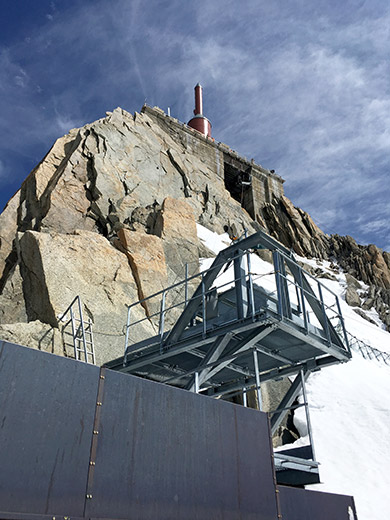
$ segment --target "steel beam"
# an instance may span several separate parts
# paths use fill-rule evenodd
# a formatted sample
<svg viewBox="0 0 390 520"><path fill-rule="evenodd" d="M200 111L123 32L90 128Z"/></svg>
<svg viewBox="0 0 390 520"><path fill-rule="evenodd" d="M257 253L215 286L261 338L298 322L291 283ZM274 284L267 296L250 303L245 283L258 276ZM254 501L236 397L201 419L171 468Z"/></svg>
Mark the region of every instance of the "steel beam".
<svg viewBox="0 0 390 520"><path fill-rule="evenodd" d="M255 348L253 351L254 365L255 373L256 387L258 403L258 408L261 412L262 408L262 396L261 391L260 376L259 372L258 355L258 354Z"/></svg>
<svg viewBox="0 0 390 520"><path fill-rule="evenodd" d="M245 260L244 255L244 251L238 248L234 256L234 277L235 283L236 301L237 319L242 319L246 317L248 312L248 294L246 282Z"/></svg>
<svg viewBox="0 0 390 520"><path fill-rule="evenodd" d="M301 369L308 370L309 366L311 372L329 366L341 363L338 359L331 356L327 357L318 359L312 359L289 367L285 367L271 370L261 374L261 378L262 382L279 379L287 376L296 375ZM231 382L220 385L218 390L212 394L212 397L217 397L242 390L244 386L248 389L254 388L256 385L256 381L254 377L248 378L235 382Z"/></svg>
<svg viewBox="0 0 390 520"><path fill-rule="evenodd" d="M223 336L216 339L215 343L211 346L209 350L197 368L198 377L198 381L199 387L205 382L209 373L212 369L211 367L207 368L203 368L207 365L217 360L221 355L225 348L228 344L233 336L233 333L228 333ZM190 391L193 390L195 382L190 382L185 388Z"/></svg>
<svg viewBox="0 0 390 520"><path fill-rule="evenodd" d="M243 339L228 352L226 353L229 358L230 356L232 361L241 353L248 350L257 342L264 338L274 330L274 328L272 325L260 331L256 330ZM203 382L205 382L209 380L219 372L228 366L231 361L227 360L222 362L214 368L209 371L206 377Z"/></svg>
<svg viewBox="0 0 390 520"><path fill-rule="evenodd" d="M302 389L302 383L301 376L299 373L295 378L291 386L279 404L277 410L273 414L270 421L271 425L271 435L274 435L279 426L295 400L301 391ZM308 379L309 373L307 370L304 374L305 379Z"/></svg>
<svg viewBox="0 0 390 520"><path fill-rule="evenodd" d="M301 384L303 396L304 403L305 407L306 419L310 444L311 446L313 459L315 459L313 436L311 424L309 408L306 390L306 384L305 386L306 378L303 369L300 372Z"/></svg>
<svg viewBox="0 0 390 520"><path fill-rule="evenodd" d="M247 354L245 350L242 353L225 356L203 367L206 368L211 368L216 366L228 360L229 364L226 368L233 371L239 372L247 378L254 377L254 373L242 367L240 367L232 363L232 359L236 360L242 356ZM176 381L186 376L193 375L197 370L198 372L198 367L187 371L184 374L171 377L163 381L166 384L171 384Z"/></svg>
<svg viewBox="0 0 390 520"><path fill-rule="evenodd" d="M243 367L233 363L230 363L228 367L229 369L245 376L254 376L253 372ZM201 359L203 359L206 357L204 353L199 350L195 348L187 352L190 354ZM211 362L207 364L207 366L203 363L194 369L192 370L197 370L208 368L214 366L219 363L213 363Z"/></svg>
<svg viewBox="0 0 390 520"><path fill-rule="evenodd" d="M275 274L275 278L277 290L277 308L279 316L285 317L291 319L292 315L290 299L289 298L288 287L287 283L286 274L283 257L280 255L278 249L273 252L273 259Z"/></svg>
<svg viewBox="0 0 390 520"><path fill-rule="evenodd" d="M284 357L268 348L262 346L256 345L256 350L259 352L275 359L283 362L290 365L294 363L291 359Z"/></svg>
<svg viewBox="0 0 390 520"><path fill-rule="evenodd" d="M167 347L179 340L183 332L198 309L202 294L202 283L198 287L178 320L164 341L164 347ZM259 249L268 249L273 250L278 249L288 256L291 256L291 252L280 243L262 231L258 232L240 241L239 246L240 250L245 251L252 248ZM224 265L229 261L233 260L237 252L237 243L234 244L225 249L218 254L210 268L204 273L203 283L204 291L207 293Z"/></svg>

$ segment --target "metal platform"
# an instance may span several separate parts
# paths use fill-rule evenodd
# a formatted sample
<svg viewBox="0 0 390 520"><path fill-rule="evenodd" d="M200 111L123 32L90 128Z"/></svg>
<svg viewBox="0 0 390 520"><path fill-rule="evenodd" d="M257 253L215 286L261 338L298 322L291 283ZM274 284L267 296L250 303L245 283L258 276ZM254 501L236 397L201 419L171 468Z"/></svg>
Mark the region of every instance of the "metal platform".
<svg viewBox="0 0 390 520"><path fill-rule="evenodd" d="M302 389L302 385L310 372L333 364L349 361L351 354L337 295L302 269L295 260L292 253L273 238L260 231L252 236L238 240L217 255L210 268L147 298L128 307L125 353L123 357L108 363L106 367L146 378L217 398L229 398L238 394L245 394L252 389L257 390L258 403L261 410L260 383L296 375L293 385L271 420L272 430L276 429L288 408ZM272 251L273 264L269 272L260 274L252 271L253 255L258 248ZM146 320L154 324L158 332L155 336L132 344L132 338L137 336L137 328ZM142 320L131 322L132 311L136 305L159 310ZM304 465L303 471L312 473L312 465Z"/></svg>

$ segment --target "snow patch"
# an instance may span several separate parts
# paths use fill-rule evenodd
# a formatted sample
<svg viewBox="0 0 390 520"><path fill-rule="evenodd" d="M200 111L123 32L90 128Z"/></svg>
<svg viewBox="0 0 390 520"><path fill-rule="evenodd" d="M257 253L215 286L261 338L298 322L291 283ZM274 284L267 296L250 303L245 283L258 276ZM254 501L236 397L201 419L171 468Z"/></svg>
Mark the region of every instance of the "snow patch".
<svg viewBox="0 0 390 520"><path fill-rule="evenodd" d="M307 383L307 390L316 457L320 464L320 475L322 483L310 488L341 494L354 495L356 504L359 520L382 520L389 517L390 503L390 439L389 435L390 423L390 367L379 362L366 360L358 353L353 352L353 358L349 363L328 367L319 372L311 374ZM338 295L347 331L373 347L386 352L390 352L390 334L384 330L357 315L342 297L346 286L345 276L341 271L337 272L333 264L316 260L296 257L305 263L335 276L336 280L321 278L321 283ZM274 286L272 265L251 254L252 272L256 273L258 283L268 290ZM228 236L215 234L198 224L199 238L216 254L231 243ZM302 436L293 446L308 444L304 407L295 411L295 423ZM206 268L212 263L213 258L202 261L202 267ZM373 310L368 315L378 322L378 317Z"/></svg>

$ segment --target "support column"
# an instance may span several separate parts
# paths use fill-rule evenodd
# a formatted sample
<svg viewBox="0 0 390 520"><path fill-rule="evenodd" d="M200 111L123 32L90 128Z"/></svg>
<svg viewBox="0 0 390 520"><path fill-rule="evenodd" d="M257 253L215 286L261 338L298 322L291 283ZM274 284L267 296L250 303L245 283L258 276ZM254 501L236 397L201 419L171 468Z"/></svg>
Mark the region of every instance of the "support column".
<svg viewBox="0 0 390 520"><path fill-rule="evenodd" d="M241 249L236 249L234 256L234 275L236 292L237 312L237 316L239 320L246 317L248 313L248 298L246 282L246 275L244 253Z"/></svg>
<svg viewBox="0 0 390 520"><path fill-rule="evenodd" d="M260 382L259 366L258 361L258 354L256 349L253 350L254 364L255 373L256 385L256 389L257 393L259 410L261 411L262 409L262 400Z"/></svg>
<svg viewBox="0 0 390 520"><path fill-rule="evenodd" d="M305 408L308 431L309 440L311 447L313 460L316 460L315 455L313 438L312 431L310 416L309 412L307 396L305 382L305 377L303 369L302 371L301 369L300 373L302 388L303 397Z"/></svg>
<svg viewBox="0 0 390 520"><path fill-rule="evenodd" d="M195 372L194 377L194 391L195 393L199 393L199 387L200 389L199 380L199 372Z"/></svg>
<svg viewBox="0 0 390 520"><path fill-rule="evenodd" d="M247 407L247 390L245 386L243 389L243 395L242 393L243 401L243 406L246 407Z"/></svg>

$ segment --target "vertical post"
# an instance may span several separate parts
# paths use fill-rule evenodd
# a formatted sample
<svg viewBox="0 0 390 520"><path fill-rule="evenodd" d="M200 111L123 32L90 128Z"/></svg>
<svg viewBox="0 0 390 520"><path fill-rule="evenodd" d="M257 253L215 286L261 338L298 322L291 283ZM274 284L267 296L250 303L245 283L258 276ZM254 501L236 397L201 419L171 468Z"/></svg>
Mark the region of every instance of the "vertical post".
<svg viewBox="0 0 390 520"><path fill-rule="evenodd" d="M91 318L88 318L88 332L90 336L91 346L90 344L91 349L90 354L92 358L92 363L95 364L96 364L95 350L94 345L92 327L92 322Z"/></svg>
<svg viewBox="0 0 390 520"><path fill-rule="evenodd" d="M125 347L124 356L126 356L126 353L128 345L129 335L129 331L131 315L131 306L128 306L127 317L126 331L125 340Z"/></svg>
<svg viewBox="0 0 390 520"><path fill-rule="evenodd" d="M278 300L277 305L278 313L281 317L285 317L291 319L292 316L290 300L288 290L288 285L287 276L285 268L284 261L280 254L278 250L273 250L273 258L277 290Z"/></svg>
<svg viewBox="0 0 390 520"><path fill-rule="evenodd" d="M246 387L243 387L243 406L246 407L247 407L247 392Z"/></svg>
<svg viewBox="0 0 390 520"><path fill-rule="evenodd" d="M204 278L204 274L202 273L201 281L202 295L202 310L203 330L203 337L205 337L207 329L206 312L206 298L205 291Z"/></svg>
<svg viewBox="0 0 390 520"><path fill-rule="evenodd" d="M298 267L299 277L298 281L301 297L301 303L302 301L301 308L302 312L304 321L304 325L306 333L308 333L308 316L306 312L305 297L303 286L302 270L300 266Z"/></svg>
<svg viewBox="0 0 390 520"><path fill-rule="evenodd" d="M338 311L338 313L342 328L344 339L347 351L350 353L351 353L349 342L346 330L343 316L341 310L338 297L336 294L336 303Z"/></svg>
<svg viewBox="0 0 390 520"><path fill-rule="evenodd" d="M255 305L254 296L253 281L251 269L251 265L250 252L248 252L247 255L247 268L248 272L249 292L249 303L251 310L252 319L254 318L255 312Z"/></svg>
<svg viewBox="0 0 390 520"><path fill-rule="evenodd" d="M194 391L195 393L199 393L199 387L200 389L199 382L199 372L195 372L194 375Z"/></svg>
<svg viewBox="0 0 390 520"><path fill-rule="evenodd" d="M79 353L77 333L75 323L75 319L73 309L71 304L70 311L71 322L72 328L72 332L73 342L75 353L75 359L79 361Z"/></svg>
<svg viewBox="0 0 390 520"><path fill-rule="evenodd" d="M159 329L160 341L162 341L164 332L165 318L165 305L166 295L166 291L164 290L163 292L161 301L160 306L160 312Z"/></svg>
<svg viewBox="0 0 390 520"><path fill-rule="evenodd" d="M185 306L187 306L188 300L188 263L185 263Z"/></svg>
<svg viewBox="0 0 390 520"><path fill-rule="evenodd" d="M288 280L287 275L284 257L279 254L279 264L280 276L282 288L284 294L283 303L283 308L284 316L290 319L292 318L292 312L290 299L289 294Z"/></svg>
<svg viewBox="0 0 390 520"><path fill-rule="evenodd" d="M241 319L247 317L248 307L248 299L246 283L246 277L244 261L244 252L238 248L234 253L234 277L236 292L237 319Z"/></svg>
<svg viewBox="0 0 390 520"><path fill-rule="evenodd" d="M78 304L80 320L82 335L83 344L84 348L85 361L88 363L88 359L87 346L85 332L83 316L82 309L81 299L78 295Z"/></svg>
<svg viewBox="0 0 390 520"><path fill-rule="evenodd" d="M301 310L301 302L299 288L296 282L293 284L295 285L295 289L297 300L297 311L299 315L302 311Z"/></svg>
<svg viewBox="0 0 390 520"><path fill-rule="evenodd" d="M308 403L306 389L304 372L301 369L300 374L301 378L302 390L304 402L306 417L306 419L308 430L309 441L311 446L312 452L312 457L314 461L315 459L315 455L313 439L311 424Z"/></svg>
<svg viewBox="0 0 390 520"><path fill-rule="evenodd" d="M257 393L259 410L261 411L262 409L262 400L260 382L259 366L258 361L258 353L256 349L253 350L254 364L255 373L256 385L256 389Z"/></svg>
<svg viewBox="0 0 390 520"><path fill-rule="evenodd" d="M279 316L281 317L283 316L284 300L283 288L282 288L280 268L280 263L279 252L276 250L272 251L274 267L277 292L277 311Z"/></svg>
<svg viewBox="0 0 390 520"><path fill-rule="evenodd" d="M328 320L326 313L325 306L323 298L322 290L320 282L318 282L318 288L320 299L323 314L324 322L324 327L326 335L329 345L331 345L331 341L329 329Z"/></svg>

